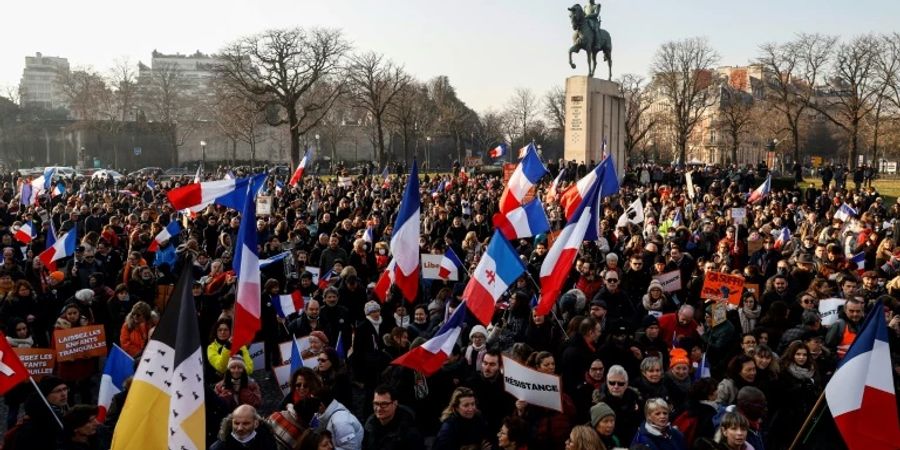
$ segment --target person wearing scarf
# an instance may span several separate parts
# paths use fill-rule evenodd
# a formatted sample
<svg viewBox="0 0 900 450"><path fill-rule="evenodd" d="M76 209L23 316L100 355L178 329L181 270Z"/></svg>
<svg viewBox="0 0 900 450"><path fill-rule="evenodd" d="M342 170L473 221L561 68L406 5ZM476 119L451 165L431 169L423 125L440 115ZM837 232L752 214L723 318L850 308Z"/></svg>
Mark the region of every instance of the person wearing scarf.
<svg viewBox="0 0 900 450"><path fill-rule="evenodd" d="M750 295L746 295L742 297L739 307L738 312L741 328L743 333L753 332L756 327L761 314L761 308L754 296Z"/></svg>
<svg viewBox="0 0 900 450"><path fill-rule="evenodd" d="M465 360L470 367L473 367L476 372L480 372L481 368L482 358L487 350L486 342L487 332L484 326L479 324L473 327L469 334L469 338L470 344L466 347L464 355Z"/></svg>
<svg viewBox="0 0 900 450"><path fill-rule="evenodd" d="M645 420L640 426L637 433L631 443L632 447L638 444L644 445L648 448L654 450L687 450L683 435L677 428L672 427L669 419L670 411L670 406L664 399L658 398L654 398L647 401L645 405Z"/></svg>
<svg viewBox="0 0 900 450"><path fill-rule="evenodd" d="M652 280L649 285L646 293L642 298L642 302L641 307L644 311L639 311L639 316L643 317L649 314L655 315L657 317L661 316L663 313L673 311L664 292L661 283L657 280Z"/></svg>
<svg viewBox="0 0 900 450"><path fill-rule="evenodd" d="M771 442L786 446L790 446L796 430L800 428L804 419L812 409L824 387L821 383L821 378L817 372L817 367L807 344L801 341L795 341L787 349L781 359L780 363L784 369L778 381L781 397L785 399L772 417L771 428Z"/></svg>
<svg viewBox="0 0 900 450"><path fill-rule="evenodd" d="M245 363L240 356L234 356L229 361L227 370L222 380L216 384L214 388L216 393L225 404L230 408L235 408L240 405L246 404L256 408L262 406L262 396L260 387L255 381L249 377Z"/></svg>

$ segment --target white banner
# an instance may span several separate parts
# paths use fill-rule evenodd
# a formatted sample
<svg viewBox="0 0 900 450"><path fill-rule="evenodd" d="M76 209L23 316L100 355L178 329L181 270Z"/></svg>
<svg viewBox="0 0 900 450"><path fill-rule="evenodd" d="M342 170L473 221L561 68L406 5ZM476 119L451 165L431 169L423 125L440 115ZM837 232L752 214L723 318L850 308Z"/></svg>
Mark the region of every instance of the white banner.
<svg viewBox="0 0 900 450"><path fill-rule="evenodd" d="M682 288L681 273L678 269L673 271L653 276L652 279L659 281L663 288L663 292L677 292Z"/></svg>
<svg viewBox="0 0 900 450"><path fill-rule="evenodd" d="M254 372L265 369L265 359L264 342L255 342L251 343L248 349L254 368Z"/></svg>
<svg viewBox="0 0 900 450"><path fill-rule="evenodd" d="M503 373L505 385L505 390L516 398L527 402L531 404L562 412L561 382L558 376L537 371L521 364L510 358L503 356Z"/></svg>
<svg viewBox="0 0 900 450"><path fill-rule="evenodd" d="M283 361L289 365L291 357L291 341L287 341L279 344L279 348ZM309 337L305 336L306 337L297 338L298 348L301 355L306 350L310 348ZM309 368L316 369L318 365L317 357L313 356L302 360L302 365Z"/></svg>
<svg viewBox="0 0 900 450"><path fill-rule="evenodd" d="M338 186L341 187L351 187L353 179L350 177L339 176L338 179Z"/></svg>
<svg viewBox="0 0 900 450"><path fill-rule="evenodd" d="M828 299L820 300L819 305L819 311L823 327L824 326L830 326L836 323L839 318L839 309L845 304L846 300L838 298L830 298Z"/></svg>
<svg viewBox="0 0 900 450"><path fill-rule="evenodd" d="M257 216L264 216L271 215L272 203L272 197L264 195L258 195L256 199L256 212Z"/></svg>
<svg viewBox="0 0 900 450"><path fill-rule="evenodd" d="M693 199L696 197L696 191L695 191L691 172L685 172L685 176L687 188L687 192L690 198Z"/></svg>
<svg viewBox="0 0 900 450"><path fill-rule="evenodd" d="M444 255L421 254L421 265L422 277L425 279L429 279L442 280L439 276L440 265ZM458 274L452 272L447 279L454 281L458 280Z"/></svg>

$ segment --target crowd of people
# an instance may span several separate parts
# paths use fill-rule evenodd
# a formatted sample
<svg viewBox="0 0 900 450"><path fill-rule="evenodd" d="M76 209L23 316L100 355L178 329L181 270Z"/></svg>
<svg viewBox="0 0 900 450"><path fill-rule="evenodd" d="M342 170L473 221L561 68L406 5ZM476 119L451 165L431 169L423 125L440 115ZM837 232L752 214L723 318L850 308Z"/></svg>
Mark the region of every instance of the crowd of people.
<svg viewBox="0 0 900 450"><path fill-rule="evenodd" d="M617 448L762 450L788 448L874 304L881 301L890 331L893 367L900 374L900 251L894 244L900 229L900 205L887 205L873 187L824 184L801 190L789 179L759 201L748 203L748 193L766 178L767 167L694 167L688 190L684 168L644 165L629 168L618 193L602 198L598 240L584 242L552 314L535 315L532 299L540 294L539 270L556 234L565 224L565 214L548 187L561 171L559 193L591 169L590 165L551 161L534 195L543 200L552 232L512 243L528 270L503 296L488 327L470 317L447 361L431 376L390 362L431 338L462 301L466 280L422 279L416 301L407 301L395 286L382 302L373 293L375 282L391 260L389 243L407 175L358 175L348 184L332 177L305 176L294 188L270 176L262 193L270 197L271 211L256 222L260 259L290 251L288 256L262 269L262 328L256 340L264 343L263 368L246 347L230 346L237 277L232 267L240 212L214 205L188 215L172 208L165 193L193 179L154 180L130 176L123 183L65 180L66 193L41 196L35 204L21 204L21 177L5 175L0 199L0 314L11 347L51 348L54 329L102 324L108 344L117 344L138 361L170 296L179 264L192 264L197 322L203 342L206 391L207 441L211 449L549 449L588 450ZM102 424L96 420L101 357L61 362L37 386L50 405L26 382L3 396L8 412L3 449L105 449L128 394L127 388L115 397ZM493 234L492 218L505 185L500 176L454 170L450 173L422 175L420 253L441 254L451 248L471 272ZM503 355L540 372L561 377L562 412L516 400L504 389ZM287 395L271 401L272 368L286 363L277 345L292 338L309 338L302 359L316 358L316 367L301 367L290 375ZM744 276L745 286L738 304L728 306L724 319L701 291L708 274L717 272ZM35 256L44 251L50 227L59 235L77 229L76 253L50 270ZM796 448L840 448L841 442L826 410ZM283 319L276 314L273 297L298 291L306 299L302 310ZM153 239L173 220L188 225L180 234L151 252ZM838 319L824 326L818 303L843 298ZM643 203L642 221L621 217L638 197ZM28 222L38 231L27 245L13 237ZM678 271L681 281L674 288L655 277ZM837 213L845 203L856 212L851 217ZM335 275L316 283L313 272ZM223 179L225 167L204 178ZM732 208L745 209L734 219Z"/></svg>

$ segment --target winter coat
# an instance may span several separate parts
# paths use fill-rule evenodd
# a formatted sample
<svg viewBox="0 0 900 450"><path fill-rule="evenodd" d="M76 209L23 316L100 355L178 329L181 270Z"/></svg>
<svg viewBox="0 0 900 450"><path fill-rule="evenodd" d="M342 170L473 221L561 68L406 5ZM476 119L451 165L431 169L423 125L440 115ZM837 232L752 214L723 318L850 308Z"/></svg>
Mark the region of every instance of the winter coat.
<svg viewBox="0 0 900 450"><path fill-rule="evenodd" d="M262 396L260 387L253 378L248 377L246 386L241 387L237 393L234 392L230 381L223 380L218 382L214 388L217 395L231 408L235 408L240 405L245 404L258 408L262 406Z"/></svg>
<svg viewBox="0 0 900 450"><path fill-rule="evenodd" d="M325 428L332 434L332 440L335 450L357 450L362 448L364 433L363 426L355 416L342 404L336 400L333 400L319 418L320 424L324 424Z"/></svg>
<svg viewBox="0 0 900 450"><path fill-rule="evenodd" d="M399 406L392 421L384 425L373 415L368 418L364 427L363 450L425 450L424 438L416 426L415 415L408 407Z"/></svg>
<svg viewBox="0 0 900 450"><path fill-rule="evenodd" d="M469 446L473 445L480 448L482 444L488 437L487 425L484 419L479 412L471 419L467 419L454 413L443 422L435 440L433 446L433 450L455 450L465 446Z"/></svg>
<svg viewBox="0 0 900 450"><path fill-rule="evenodd" d="M141 354L147 344L149 329L147 323L141 323L131 328L129 326L130 313L129 318L122 324L120 335L120 345L124 351L134 358Z"/></svg>
<svg viewBox="0 0 900 450"><path fill-rule="evenodd" d="M215 339L207 348L207 358L210 364L221 377L227 369L228 362L231 357L231 349ZM245 364L247 373L252 373L254 369L252 360L246 346L240 348L241 356Z"/></svg>
<svg viewBox="0 0 900 450"><path fill-rule="evenodd" d="M631 443L632 446L639 444L645 445L652 450L687 450L683 435L678 429L674 428L670 425L662 432L644 422L640 426L637 433Z"/></svg>
<svg viewBox="0 0 900 450"><path fill-rule="evenodd" d="M276 442L269 424L263 420L259 420L259 424L255 430L256 434L252 440L244 444L237 441L231 434L233 430L232 425L232 415L229 414L222 422L218 436L218 441L212 444L209 450L271 450L276 448Z"/></svg>

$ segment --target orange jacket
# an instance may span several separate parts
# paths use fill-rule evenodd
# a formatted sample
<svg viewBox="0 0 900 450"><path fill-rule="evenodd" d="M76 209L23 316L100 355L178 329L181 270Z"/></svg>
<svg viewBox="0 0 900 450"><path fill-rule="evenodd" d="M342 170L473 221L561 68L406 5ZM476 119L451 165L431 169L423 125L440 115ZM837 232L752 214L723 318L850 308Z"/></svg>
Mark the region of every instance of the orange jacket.
<svg viewBox="0 0 900 450"><path fill-rule="evenodd" d="M146 323L142 323L132 329L128 328L127 323L123 323L120 334L120 345L124 351L133 357L137 357L142 352L148 341L148 327Z"/></svg>

